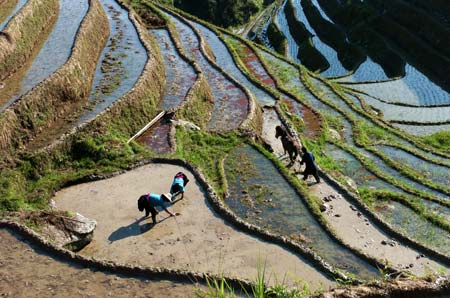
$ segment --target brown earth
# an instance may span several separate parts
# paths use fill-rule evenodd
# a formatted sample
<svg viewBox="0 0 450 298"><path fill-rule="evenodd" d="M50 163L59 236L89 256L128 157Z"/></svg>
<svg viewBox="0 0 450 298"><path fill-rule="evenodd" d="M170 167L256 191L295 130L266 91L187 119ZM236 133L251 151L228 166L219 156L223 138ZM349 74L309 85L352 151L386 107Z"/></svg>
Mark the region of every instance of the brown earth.
<svg viewBox="0 0 450 298"><path fill-rule="evenodd" d="M63 298L76 297L164 297L174 298L195 297L195 291L202 288L191 284L175 283L170 281L138 279L96 271L74 264L70 264L49 255L20 236L5 229L0 229L0 297L59 297Z"/></svg>
<svg viewBox="0 0 450 298"><path fill-rule="evenodd" d="M239 231L232 227L213 211L204 194L192 174L182 167L164 164L150 164L113 178L79 185L62 190L55 195L56 206L61 209L75 211L98 221L98 225L92 242L79 253L89 256L129 264L191 270L199 272L209 272L252 280L256 277L258 265L265 265L266 275L270 277L269 283L273 284L276 278L280 281L285 278L287 284L294 285L294 277L308 283L315 290L322 284L326 289L334 284L300 257L281 247L261 240L251 235ZM168 191L174 174L183 170L190 179L184 199L176 203L172 208L175 212L181 212L180 216L170 217L163 211L157 216L158 222L155 226L151 224L151 219L144 219L137 209L137 198L147 192L164 193Z"/></svg>

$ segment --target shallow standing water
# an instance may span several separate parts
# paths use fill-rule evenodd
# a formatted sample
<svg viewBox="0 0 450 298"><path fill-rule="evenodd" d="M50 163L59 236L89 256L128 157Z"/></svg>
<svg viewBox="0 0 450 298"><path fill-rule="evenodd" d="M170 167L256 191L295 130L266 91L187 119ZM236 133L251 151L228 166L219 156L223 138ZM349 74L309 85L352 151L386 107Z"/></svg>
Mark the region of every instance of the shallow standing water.
<svg viewBox="0 0 450 298"><path fill-rule="evenodd" d="M11 12L0 24L0 31L1 31L6 27L9 22L16 14L28 1L29 0L19 0L14 8Z"/></svg>
<svg viewBox="0 0 450 298"><path fill-rule="evenodd" d="M92 106L79 120L78 123L82 123L89 120L102 111L112 103L127 93L135 84L141 75L147 61L148 56L145 48L140 40L138 33L128 16L128 11L123 8L114 0L100 0L101 3L108 17L110 31L110 35L106 45L100 56L97 66L93 81L93 85L89 96Z"/></svg>
<svg viewBox="0 0 450 298"><path fill-rule="evenodd" d="M172 40L167 30L151 30L161 48L161 51L163 56L166 72L166 83L164 95L160 104L161 109L166 110L173 108L180 104L185 98L189 90L196 80L197 76L192 66L184 60L182 58L178 53Z"/></svg>
<svg viewBox="0 0 450 298"><path fill-rule="evenodd" d="M175 25L179 34L181 42L186 52L198 62L208 81L212 90L215 100L211 119L208 124L208 129L215 131L236 129L244 121L248 114L249 100L244 92L239 87L229 80L209 63L200 49L200 42L192 28L191 28L176 17L170 14L166 14Z"/></svg>
<svg viewBox="0 0 450 298"><path fill-rule="evenodd" d="M450 237L448 237L448 232L434 225L414 212L412 210L397 202L392 201L390 202L376 202L374 205L375 211L386 221L393 225L397 229L406 233L409 237L427 245L446 255L450 255Z"/></svg>
<svg viewBox="0 0 450 298"><path fill-rule="evenodd" d="M203 37L212 49L216 58L215 62L225 71L233 77L248 89L252 92L258 102L263 105L265 104L274 105L274 98L264 90L255 85L247 79L247 78L236 65L234 60L224 43L220 40L216 34L209 29L202 25L193 21L189 21L192 26L199 30Z"/></svg>
<svg viewBox="0 0 450 298"><path fill-rule="evenodd" d="M408 64L407 63L405 69L406 73L404 77L399 79L385 82L366 84L361 84L351 85L355 88L368 93L372 95L383 99L389 102L397 102L424 106L448 104L450 103L450 94L448 93L429 79L422 73L414 67ZM340 81L352 81L348 78L344 78Z"/></svg>
<svg viewBox="0 0 450 298"><path fill-rule="evenodd" d="M29 91L38 84L53 73L67 61L71 53L76 34L82 21L88 10L89 5L87 0L60 0L60 9L57 21L51 33L23 79L21 83L21 88L18 94L12 97L7 104L1 107L0 111L4 110L13 103L20 97Z"/></svg>
<svg viewBox="0 0 450 298"><path fill-rule="evenodd" d="M303 200L282 176L271 162L249 145L245 145L232 151L225 161L225 169L229 190L229 196L225 202L239 217L257 225L290 237L313 249L328 262L340 269L353 273L360 278L370 279L378 276L378 270L357 257L348 249L334 241L322 228L311 214Z"/></svg>

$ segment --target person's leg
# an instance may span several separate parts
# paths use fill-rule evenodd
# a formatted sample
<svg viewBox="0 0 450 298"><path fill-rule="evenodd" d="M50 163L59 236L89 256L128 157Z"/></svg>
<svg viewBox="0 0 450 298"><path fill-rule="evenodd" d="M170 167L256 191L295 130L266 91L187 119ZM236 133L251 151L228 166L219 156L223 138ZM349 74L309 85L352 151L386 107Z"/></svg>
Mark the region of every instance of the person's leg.
<svg viewBox="0 0 450 298"><path fill-rule="evenodd" d="M157 211L153 206L149 206L149 209L152 215L152 220L155 225L156 223L156 216L158 213Z"/></svg>
<svg viewBox="0 0 450 298"><path fill-rule="evenodd" d="M314 171L314 176L316 180L317 183L320 183L320 177L319 177L317 169Z"/></svg>

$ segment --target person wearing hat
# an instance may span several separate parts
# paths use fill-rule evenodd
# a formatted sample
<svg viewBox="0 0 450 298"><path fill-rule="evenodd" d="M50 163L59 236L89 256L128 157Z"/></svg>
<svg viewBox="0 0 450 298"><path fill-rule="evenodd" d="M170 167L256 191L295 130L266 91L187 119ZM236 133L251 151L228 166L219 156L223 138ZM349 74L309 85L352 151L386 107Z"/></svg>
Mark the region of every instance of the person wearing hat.
<svg viewBox="0 0 450 298"><path fill-rule="evenodd" d="M144 216L148 217L151 212L153 224L156 224L156 216L158 212L155 207L161 207L165 211L171 216L179 215L179 213L174 213L166 208L172 203L172 195L169 193L159 195L157 194L149 193L141 196L138 200L138 210L142 212L145 208L146 215Z"/></svg>

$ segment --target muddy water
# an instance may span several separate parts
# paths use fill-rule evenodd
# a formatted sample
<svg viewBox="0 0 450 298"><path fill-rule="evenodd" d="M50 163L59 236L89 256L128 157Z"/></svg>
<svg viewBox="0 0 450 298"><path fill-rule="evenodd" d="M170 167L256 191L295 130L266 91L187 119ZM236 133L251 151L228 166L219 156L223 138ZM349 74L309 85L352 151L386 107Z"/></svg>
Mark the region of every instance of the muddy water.
<svg viewBox="0 0 450 298"><path fill-rule="evenodd" d="M209 83L215 98L214 106L211 119L208 125L208 129L215 131L224 130L232 130L237 128L247 116L248 112L249 102L247 97L243 91L236 85L230 81L209 63L200 49L200 42L192 29L175 17L167 14L167 15L177 28L182 44L186 52L198 62Z"/></svg>
<svg viewBox="0 0 450 298"><path fill-rule="evenodd" d="M166 72L166 83L164 95L160 104L161 109L166 110L173 108L180 104L184 99L197 77L193 68L193 67L180 57L167 30L151 30L161 48L161 51L163 55Z"/></svg>
<svg viewBox="0 0 450 298"><path fill-rule="evenodd" d="M327 261L338 268L354 273L360 278L370 279L378 275L377 270L354 255L346 248L333 241L321 228L309 211L303 200L282 176L270 161L266 159L254 149L248 145L235 149L225 161L225 168L230 196L225 200L229 207L239 216L252 223L290 237L313 249Z"/></svg>
<svg viewBox="0 0 450 298"><path fill-rule="evenodd" d="M12 11L11 12L0 24L0 31L1 31L6 27L9 22L16 14L28 1L29 0L19 0Z"/></svg>
<svg viewBox="0 0 450 298"><path fill-rule="evenodd" d="M337 118L342 126L341 134L347 143L354 144L352 137L352 125L347 120L343 118L342 114L320 101L304 86L299 77L298 70L291 65L279 59L264 51L259 51L268 66L271 68L274 73L283 73L289 80L285 82L287 89L300 97L302 99L310 103L312 106L323 114Z"/></svg>
<svg viewBox="0 0 450 298"><path fill-rule="evenodd" d="M298 102L294 99L288 95L281 92L281 96L283 101L288 107L291 113L300 117L303 121L305 125L304 135L310 138L313 138L320 133L320 122L317 117L310 109ZM240 44L246 54L243 58L243 62L248 70L257 78L264 84L274 89L277 89L276 83L268 73L255 53L248 47L244 44ZM227 37L235 42L236 40L229 36Z"/></svg>
<svg viewBox="0 0 450 298"><path fill-rule="evenodd" d="M262 105L268 104L273 106L275 99L265 91L255 85L247 79L247 78L240 70L236 65L234 60L227 48L214 32L202 25L201 24L190 21L190 24L194 26L202 35L213 51L216 58L215 62L226 72L237 80L249 90L252 92L258 102Z"/></svg>
<svg viewBox="0 0 450 298"><path fill-rule="evenodd" d="M170 124L167 120L162 120L153 128L148 130L142 135L137 139L138 142L148 148L152 151L157 154L166 154L170 153L171 149L170 143L169 142L169 138Z"/></svg>
<svg viewBox="0 0 450 298"><path fill-rule="evenodd" d="M90 120L113 102L121 97L132 88L142 73L148 58L146 51L140 40L136 29L128 16L128 12L119 5L113 0L100 0L104 10L108 17L110 32L109 39L99 59L93 81L92 89L89 96L91 107L79 120L80 123Z"/></svg>
<svg viewBox="0 0 450 298"><path fill-rule="evenodd" d="M2 297L106 297L194 297L197 289L194 285L188 284L176 283L169 281L130 278L122 275L110 274L97 271L73 263L69 263L47 253L21 236L5 229L0 229L0 293Z"/></svg>
<svg viewBox="0 0 450 298"><path fill-rule="evenodd" d="M399 231L403 231L409 237L427 245L446 255L450 255L450 237L448 236L448 232L432 224L425 219L415 213L410 209L399 203L393 201L391 202L376 202L374 207L377 213L385 220L395 226Z"/></svg>
<svg viewBox="0 0 450 298"><path fill-rule="evenodd" d="M30 90L54 72L65 63L70 56L75 37L81 22L87 12L89 6L87 0L60 0L60 9L57 21L51 33L20 84L21 84L20 91L9 100L7 104L1 107L0 111L2 111L10 105L21 96Z"/></svg>

